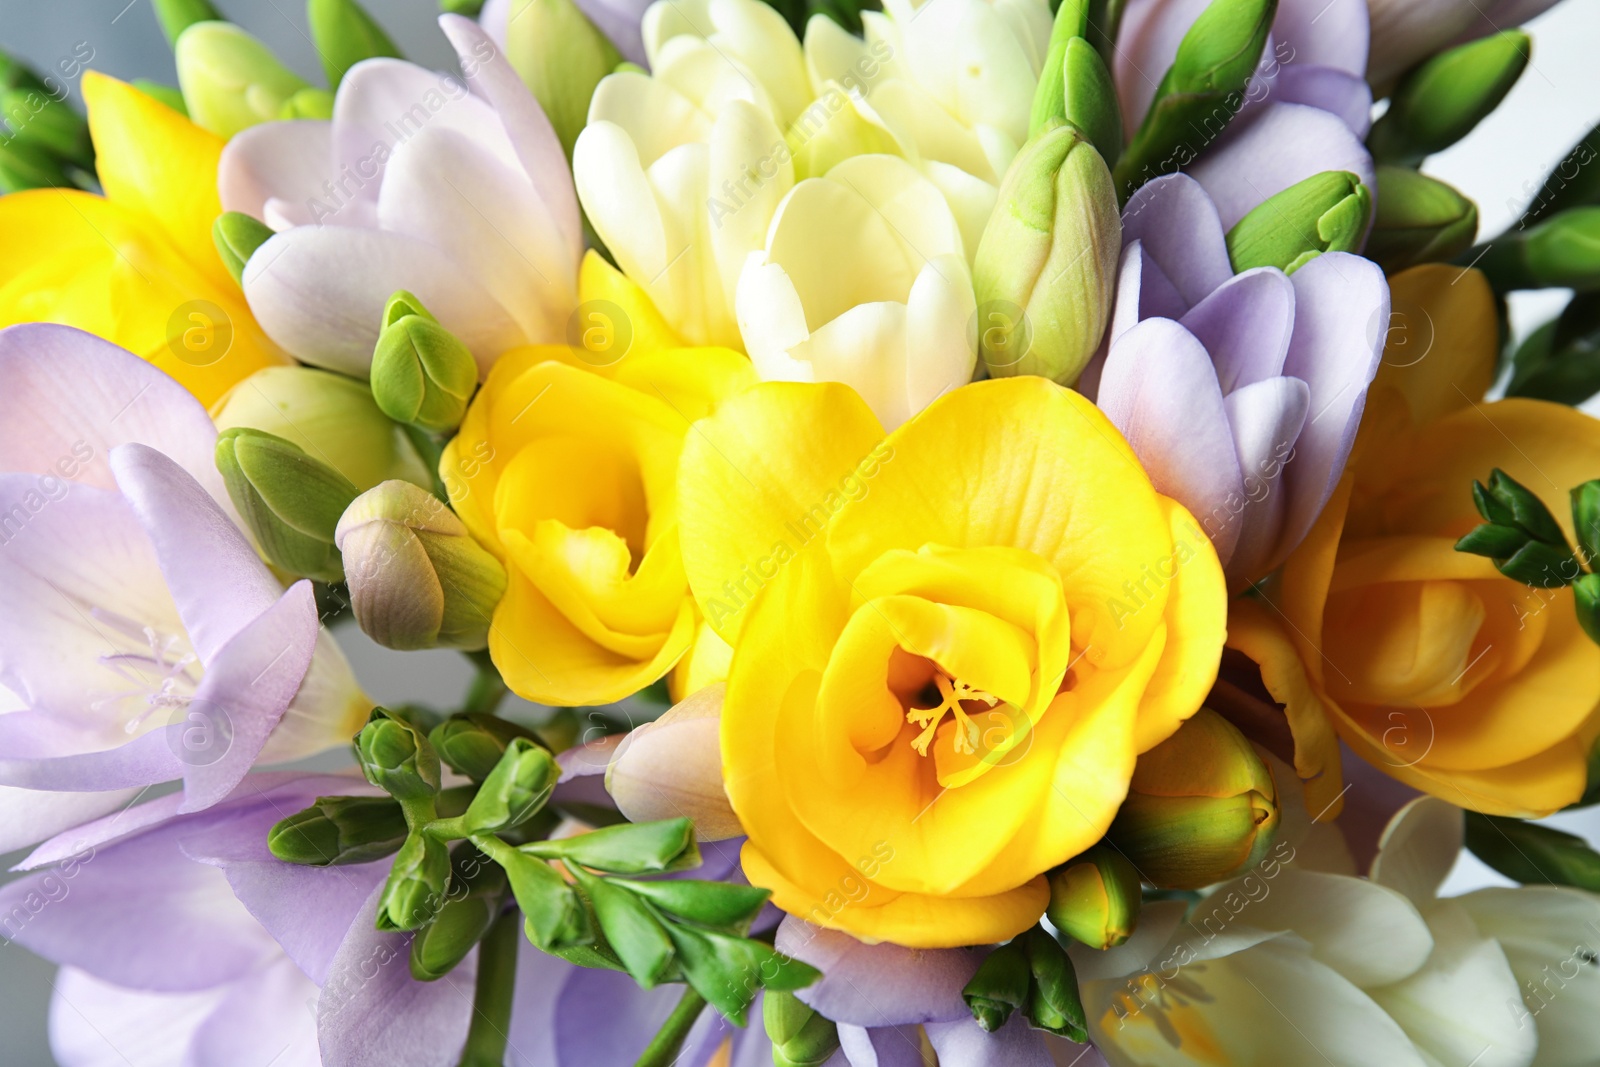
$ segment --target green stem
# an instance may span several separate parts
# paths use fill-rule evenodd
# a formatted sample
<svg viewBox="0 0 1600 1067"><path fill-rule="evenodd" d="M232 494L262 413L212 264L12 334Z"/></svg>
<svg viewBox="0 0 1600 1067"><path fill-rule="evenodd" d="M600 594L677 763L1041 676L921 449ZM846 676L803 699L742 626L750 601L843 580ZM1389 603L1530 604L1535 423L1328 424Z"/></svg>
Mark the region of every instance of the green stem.
<svg viewBox="0 0 1600 1067"><path fill-rule="evenodd" d="M500 916L480 943L473 1015L458 1067L500 1067L504 1064L514 992L520 932L520 913L513 908Z"/></svg>
<svg viewBox="0 0 1600 1067"><path fill-rule="evenodd" d="M477 672L461 709L462 713L492 714L507 694L507 686L492 661L488 651L466 652L466 657L475 665Z"/></svg>
<svg viewBox="0 0 1600 1067"><path fill-rule="evenodd" d="M636 1062L635 1067L669 1067L675 1061L688 1034L706 1004L706 1000L692 988L686 986L682 998L649 1046Z"/></svg>

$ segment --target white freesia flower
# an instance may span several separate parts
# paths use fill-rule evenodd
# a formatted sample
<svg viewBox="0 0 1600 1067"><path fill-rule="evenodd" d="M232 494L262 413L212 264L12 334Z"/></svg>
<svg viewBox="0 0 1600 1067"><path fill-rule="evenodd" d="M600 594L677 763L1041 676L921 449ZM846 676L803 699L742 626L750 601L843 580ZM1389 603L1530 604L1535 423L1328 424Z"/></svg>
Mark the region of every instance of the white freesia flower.
<svg viewBox="0 0 1600 1067"><path fill-rule="evenodd" d="M589 123L574 146L573 169L578 195L591 222L625 274L644 288L672 327L691 343L741 347L733 312L734 290L746 254L760 247L774 209L793 183L792 163L781 130L807 99L799 43L775 10L758 0L665 0L648 10L643 31L653 74L627 70L602 79L591 102Z"/></svg>
<svg viewBox="0 0 1600 1067"><path fill-rule="evenodd" d="M798 183L778 208L763 249L750 255L738 283L738 322L756 370L764 380L839 381L855 387L887 428L893 429L945 391L970 381L976 362L975 303L961 229L939 190L904 160L887 154L848 158L823 177Z"/></svg>
<svg viewBox="0 0 1600 1067"><path fill-rule="evenodd" d="M1371 880L1312 869L1286 840L1256 870L1213 891L1187 915L1181 903L1147 906L1135 936L1117 950L1074 952L1092 1038L1113 1067L1173 1067L1204 1064L1423 1067L1470 1063L1477 1067L1522 1067L1590 1063L1600 1030L1600 977L1573 938L1600 932L1600 899L1574 890L1535 888L1485 890L1457 898L1439 899L1436 892L1461 849L1461 811L1433 798L1419 798L1389 824Z"/></svg>

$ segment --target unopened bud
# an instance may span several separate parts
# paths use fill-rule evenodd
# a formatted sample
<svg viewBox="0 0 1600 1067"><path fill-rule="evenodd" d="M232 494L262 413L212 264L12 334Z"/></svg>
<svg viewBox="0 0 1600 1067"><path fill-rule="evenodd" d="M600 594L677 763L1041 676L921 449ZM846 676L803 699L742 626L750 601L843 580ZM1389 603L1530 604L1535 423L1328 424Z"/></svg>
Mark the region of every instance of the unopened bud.
<svg viewBox="0 0 1600 1067"><path fill-rule="evenodd" d="M614 71L620 61L620 53L571 0L514 0L507 25L506 57L533 94L549 118L570 160L576 138L587 122L590 101L600 80Z"/></svg>
<svg viewBox="0 0 1600 1067"><path fill-rule="evenodd" d="M999 1030L1017 1009L1025 1008L1029 1005L1032 974L1023 938L1019 937L997 948L984 959L974 976L963 989L962 995L979 1026L989 1033Z"/></svg>
<svg viewBox="0 0 1600 1067"><path fill-rule="evenodd" d="M699 840L721 840L744 833L724 789L719 739L720 717L726 686L719 683L696 692L653 721L631 731L617 749L606 772L606 788L621 811L632 821L643 822L683 815L692 820Z"/></svg>
<svg viewBox="0 0 1600 1067"><path fill-rule="evenodd" d="M1536 495L1499 469L1494 469L1488 483L1473 482L1473 502L1485 522L1458 540L1454 548L1458 551L1490 558L1502 575L1538 588L1559 588L1572 583L1583 571L1560 527L1546 505Z"/></svg>
<svg viewBox="0 0 1600 1067"><path fill-rule="evenodd" d="M47 92L32 88L18 88L0 92L0 114L11 131L10 142L21 141L35 146L60 160L86 170L93 168L95 155L86 118L74 111L68 104Z"/></svg>
<svg viewBox="0 0 1600 1067"><path fill-rule="evenodd" d="M1376 168L1377 197L1375 223L1363 253L1391 274L1422 263L1448 261L1470 247L1477 232L1479 215L1474 202L1442 181L1409 168L1385 165Z"/></svg>
<svg viewBox="0 0 1600 1067"><path fill-rule="evenodd" d="M1579 624L1591 641L1600 644L1600 574L1588 573L1581 576L1574 581L1572 586L1574 594L1576 611Z"/></svg>
<svg viewBox="0 0 1600 1067"><path fill-rule="evenodd" d="M1124 854L1145 879L1160 888L1196 889L1219 882L1261 860L1272 843L1280 819L1276 789L1270 770L1233 725L1216 713L1203 707L1169 738L1138 758L1127 796L1107 835L1108 842Z"/></svg>
<svg viewBox="0 0 1600 1067"><path fill-rule="evenodd" d="M156 15L169 44L175 46L179 37L189 26L199 22L224 21L224 16L207 0L152 0Z"/></svg>
<svg viewBox="0 0 1600 1067"><path fill-rule="evenodd" d="M1468 251L1463 257L1476 257L1475 265L1483 271L1497 291L1559 287L1590 289L1600 286L1600 206L1585 206L1564 211L1529 229L1504 235L1482 249L1482 255Z"/></svg>
<svg viewBox="0 0 1600 1067"><path fill-rule="evenodd" d="M1460 141L1503 100L1530 60L1531 42L1526 32L1510 29L1445 51L1425 62L1401 81L1391 96L1389 110L1372 126L1367 144L1377 162L1411 165Z"/></svg>
<svg viewBox="0 0 1600 1067"><path fill-rule="evenodd" d="M266 45L239 27L227 22L205 21L189 25L176 40L175 51L179 80L189 115L196 124L220 137L229 138L249 127L278 118L287 100L309 85L284 66Z"/></svg>
<svg viewBox="0 0 1600 1067"><path fill-rule="evenodd" d="M538 841L523 846L522 851L531 855L574 862L596 870L622 874L656 873L692 868L701 863L691 822L685 818L646 823L624 823L557 840Z"/></svg>
<svg viewBox="0 0 1600 1067"><path fill-rule="evenodd" d="M269 849L275 857L286 862L312 866L329 866L366 863L394 853L405 842L408 832L402 808L390 797L331 796L318 798L312 806L275 824L268 833Z"/></svg>
<svg viewBox="0 0 1600 1067"><path fill-rule="evenodd" d="M555 760L547 750L526 739L518 738L512 740L495 768L483 782L463 817L463 824L467 834L496 833L513 828L527 821L541 809L554 787L560 772Z"/></svg>
<svg viewBox="0 0 1600 1067"><path fill-rule="evenodd" d="M992 307L1018 308L1026 325L1019 330L993 331L978 323L978 344L991 374L999 376L1034 374L1068 385L1074 382L1097 348L1109 317L1116 265L1121 245L1121 224L1109 172L1097 151L1071 126L1054 127L1026 144L1014 159L1001 184L997 205L980 241L975 258L974 283L979 314ZM1020 336L1028 336L1026 351L1017 351Z"/></svg>
<svg viewBox="0 0 1600 1067"><path fill-rule="evenodd" d="M342 555L353 611L364 632L386 647L407 650L442 646L466 649L484 648L493 614L508 582L504 566L473 539L460 518L438 499L410 482L388 481L355 498L338 521L333 539Z"/></svg>
<svg viewBox="0 0 1600 1067"><path fill-rule="evenodd" d="M441 783L441 769L437 754L417 727L383 708L375 708L368 722L356 736L355 747L361 769L369 781L402 802L430 798L437 794Z"/></svg>
<svg viewBox="0 0 1600 1067"><path fill-rule="evenodd" d="M381 897L377 917L377 927L381 930L415 930L434 918L443 905L450 884L451 862L448 847L442 842L420 832L414 832L407 839L396 856Z"/></svg>
<svg viewBox="0 0 1600 1067"><path fill-rule="evenodd" d="M1032 982L1027 1010L1029 1021L1035 1027L1076 1042L1084 1042L1087 1038L1085 1014L1078 990L1074 966L1066 952L1055 938L1041 927L1035 926L1022 936L1028 953Z"/></svg>
<svg viewBox="0 0 1600 1067"><path fill-rule="evenodd" d="M469 349L431 315L414 295L401 290L392 295L384 310L382 329L374 353L370 374L372 392L379 407L391 418L436 432L454 430L460 423L478 381L478 367Z"/></svg>
<svg viewBox="0 0 1600 1067"><path fill-rule="evenodd" d="M1240 273L1253 268L1271 266L1290 274L1324 252L1352 252L1360 249L1371 215L1372 197L1357 175L1342 171L1326 171L1303 180L1267 199L1243 217L1227 235L1227 245L1234 270Z"/></svg>
<svg viewBox="0 0 1600 1067"><path fill-rule="evenodd" d="M507 894L507 880L503 869L470 844L462 844L453 849L450 891L429 923L418 932L412 941L410 957L410 972L417 981L434 981L453 970L480 941L499 916Z"/></svg>
<svg viewBox="0 0 1600 1067"><path fill-rule="evenodd" d="M330 90L336 90L350 67L366 59L377 57L401 58L401 54L387 34L355 0L307 0L307 14L314 46L324 65Z"/></svg>
<svg viewBox="0 0 1600 1067"><path fill-rule="evenodd" d="M323 89L312 87L300 90L290 97L281 108L278 117L283 120L309 119L314 120L332 120L336 98L333 93Z"/></svg>
<svg viewBox="0 0 1600 1067"><path fill-rule="evenodd" d="M1583 483L1570 491L1571 508L1577 542L1584 559L1592 566L1600 565L1600 478Z"/></svg>
<svg viewBox="0 0 1600 1067"><path fill-rule="evenodd" d="M574 887L545 860L508 845L492 835L474 839L474 843L504 869L514 896L525 920L525 931L530 941L546 952L591 942L593 937L583 905Z"/></svg>
<svg viewBox="0 0 1600 1067"><path fill-rule="evenodd" d="M478 782L485 780L495 769L511 742L520 738L538 745L539 739L533 733L506 719L493 715L478 713L468 713L451 717L438 725L429 733L429 740L443 762L454 770Z"/></svg>
<svg viewBox="0 0 1600 1067"><path fill-rule="evenodd" d="M766 1033L773 1046L773 1067L819 1067L828 1061L839 1048L837 1025L801 1001L791 992L769 992L764 996L763 1017Z"/></svg>
<svg viewBox="0 0 1600 1067"><path fill-rule="evenodd" d="M218 467L232 501L270 562L293 574L329 582L342 580L343 572L333 536L340 516L356 494L356 488L348 479L288 441L263 431L236 427L219 433L215 453Z"/></svg>
<svg viewBox="0 0 1600 1067"><path fill-rule="evenodd" d="M244 268L253 252L274 235L274 231L259 220L241 212L231 211L220 215L213 225L213 241L225 266L237 282L241 281Z"/></svg>
<svg viewBox="0 0 1600 1067"><path fill-rule="evenodd" d="M1576 406L1600 392L1600 291L1576 292L1558 317L1534 330L1516 349L1512 359L1512 374L1505 388L1505 395L1551 401Z"/></svg>
<svg viewBox="0 0 1600 1067"><path fill-rule="evenodd" d="M1113 848L1100 844L1092 847L1049 876L1051 895L1046 915L1057 929L1092 948L1103 950L1124 943L1136 928L1142 893L1139 875L1128 859Z"/></svg>

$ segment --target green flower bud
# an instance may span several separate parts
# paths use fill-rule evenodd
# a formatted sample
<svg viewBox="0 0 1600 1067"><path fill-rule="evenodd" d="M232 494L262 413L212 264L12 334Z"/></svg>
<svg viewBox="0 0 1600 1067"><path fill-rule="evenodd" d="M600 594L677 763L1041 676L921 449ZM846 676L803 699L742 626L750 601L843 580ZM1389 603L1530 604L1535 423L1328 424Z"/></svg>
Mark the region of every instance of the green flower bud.
<svg viewBox="0 0 1600 1067"><path fill-rule="evenodd" d="M274 235L274 231L263 223L244 213L234 211L221 214L213 225L212 235L215 246L225 266L237 282L242 282L243 269L254 251Z"/></svg>
<svg viewBox="0 0 1600 1067"><path fill-rule="evenodd" d="M49 93L50 89L32 68L10 55L0 50L0 89L28 89Z"/></svg>
<svg viewBox="0 0 1600 1067"><path fill-rule="evenodd" d="M1506 395L1534 398L1575 405L1600 392L1600 291L1575 294L1559 317L1534 331L1515 352L1511 379L1506 387Z"/></svg>
<svg viewBox="0 0 1600 1067"><path fill-rule="evenodd" d="M1486 247L1464 253L1462 258L1478 257L1475 265L1485 273L1497 291L1559 287L1582 289L1600 288L1600 205L1574 208L1551 217L1530 229L1500 237Z"/></svg>
<svg viewBox="0 0 1600 1067"><path fill-rule="evenodd" d="M253 429L235 428L223 431L217 439L215 459L231 499L270 562L290 573L329 582L344 578L339 555L334 543L334 533L340 515L356 495L356 488L347 478L285 439Z"/></svg>
<svg viewBox="0 0 1600 1067"><path fill-rule="evenodd" d="M622 58L610 41L586 18L572 0L515 0L507 23L506 57L536 98L550 120L569 159L576 139L587 121L590 100L599 81L614 70Z"/></svg>
<svg viewBox="0 0 1600 1067"><path fill-rule="evenodd" d="M482 782L493 772L512 741L522 739L538 745L540 740L535 734L508 720L489 714L469 713L451 717L438 725L429 733L429 741L446 765L477 782Z"/></svg>
<svg viewBox="0 0 1600 1067"><path fill-rule="evenodd" d="M478 650L486 646L491 618L507 584L506 569L471 537L464 524L445 504L418 486L398 480L385 482L354 499L338 521L334 535L350 590L352 608L363 631L385 647L406 650L443 646Z"/></svg>
<svg viewBox="0 0 1600 1067"><path fill-rule="evenodd" d="M1531 51L1531 39L1521 30L1507 30L1437 54L1403 78L1391 96L1390 107L1369 132L1368 146L1377 162L1411 165L1458 142L1499 105L1526 67Z"/></svg>
<svg viewBox="0 0 1600 1067"><path fill-rule="evenodd" d="M836 1024L802 1002L791 992L769 992L763 1000L763 1020L767 1036L772 1043L774 1067L819 1067L828 1061L840 1047Z"/></svg>
<svg viewBox="0 0 1600 1067"><path fill-rule="evenodd" d="M602 871L624 874L656 873L697 867L701 861L690 820L683 818L636 824L626 823L598 829L569 838L533 842L521 847L525 853L549 859L559 859Z"/></svg>
<svg viewBox="0 0 1600 1067"><path fill-rule="evenodd" d="M134 88L183 116L188 117L187 106L179 89L147 79L134 79L131 83Z"/></svg>
<svg viewBox="0 0 1600 1067"><path fill-rule="evenodd" d="M1600 204L1600 168L1593 165L1600 154L1600 126L1596 126L1586 134L1551 172L1519 221L1517 229L1524 229L1548 217L1573 207Z"/></svg>
<svg viewBox="0 0 1600 1067"><path fill-rule="evenodd" d="M333 117L335 98L333 93L327 90L311 87L293 94L283 105L278 115L279 119L288 120L300 119L329 120Z"/></svg>
<svg viewBox="0 0 1600 1067"><path fill-rule="evenodd" d="M759 990L786 992L805 987L821 976L816 969L800 961L782 955L763 942L672 924L666 927L687 982L735 1026L746 1026L746 1011Z"/></svg>
<svg viewBox="0 0 1600 1067"><path fill-rule="evenodd" d="M242 29L228 22L204 21L187 26L176 40L175 51L179 81L190 117L199 126L226 139L256 124L277 119L288 99L309 85L283 65L266 45Z"/></svg>
<svg viewBox="0 0 1600 1067"><path fill-rule="evenodd" d="M380 930L416 930L434 918L443 906L450 886L451 858L446 844L420 832L414 832L406 840L396 856L380 900L376 926Z"/></svg>
<svg viewBox="0 0 1600 1067"><path fill-rule="evenodd" d="M402 58L401 53L386 33L355 0L308 0L307 12L314 45L324 65L330 90L336 90L350 67L366 59L377 57Z"/></svg>
<svg viewBox="0 0 1600 1067"><path fill-rule="evenodd" d="M474 839L474 843L504 869L514 896L525 920L525 931L529 939L543 951L549 952L591 943L593 939L585 910L576 890L545 860L508 845L494 837L485 835Z"/></svg>
<svg viewBox="0 0 1600 1067"><path fill-rule="evenodd" d="M978 1025L987 1032L994 1032L1006 1023L1014 1011L1029 1005L1032 982L1032 973L1023 937L1019 937L991 952L980 965L977 972L961 992Z"/></svg>
<svg viewBox="0 0 1600 1067"><path fill-rule="evenodd" d="M1306 179L1270 197L1243 217L1226 236L1230 258L1236 272L1269 265L1290 274L1325 251L1352 252L1359 250L1371 216L1372 201L1370 192L1355 174L1341 171L1326 171Z"/></svg>
<svg viewBox="0 0 1600 1067"><path fill-rule="evenodd" d="M555 786L560 770L549 751L524 738L514 738L496 766L484 781L463 817L464 828L468 834L497 833L511 829L527 821L541 809Z"/></svg>
<svg viewBox="0 0 1600 1067"><path fill-rule="evenodd" d="M1036 926L1023 935L1028 955L1032 979L1028 1008L1028 1018L1035 1027L1079 1043L1087 1038L1085 1013L1079 996L1073 964L1058 941L1041 927Z"/></svg>
<svg viewBox="0 0 1600 1067"><path fill-rule="evenodd" d="M1116 189L1124 200L1138 187L1153 178L1180 169L1217 138L1243 104L1246 85L1260 59L1277 9L1277 0L1212 0L1182 38L1173 65L1164 75L1148 113L1116 166Z"/></svg>
<svg viewBox="0 0 1600 1067"><path fill-rule="evenodd" d="M0 140L0 192L8 193L40 188L72 188L75 183L55 156L35 145L13 138Z"/></svg>
<svg viewBox="0 0 1600 1067"><path fill-rule="evenodd" d="M478 381L478 366L469 349L427 312L415 296L402 290L392 295L384 310L382 331L376 346L370 373L372 393L379 407L391 418L437 432L453 431L460 423Z"/></svg>
<svg viewBox="0 0 1600 1067"><path fill-rule="evenodd" d="M356 756L363 772L369 781L402 802L433 797L440 789L441 773L439 759L424 735L417 727L382 708L375 708L368 722L355 738Z"/></svg>
<svg viewBox="0 0 1600 1067"><path fill-rule="evenodd" d="M1444 182L1408 168L1385 165L1377 167L1377 198L1375 223L1363 253L1392 274L1418 264L1452 259L1471 245L1478 228L1478 212L1475 203Z"/></svg>
<svg viewBox="0 0 1600 1067"><path fill-rule="evenodd" d="M87 120L63 101L47 92L32 88L16 88L0 92L0 112L11 132L11 140L31 144L65 162L86 170L93 170L95 157Z"/></svg>
<svg viewBox="0 0 1600 1067"><path fill-rule="evenodd" d="M1518 819L1494 816L1468 811L1465 815L1465 842L1467 849L1491 868L1520 883L1570 886L1600 893L1600 856L1581 837Z"/></svg>
<svg viewBox="0 0 1600 1067"><path fill-rule="evenodd" d="M1600 563L1600 478L1586 482L1570 491L1572 515L1577 542L1584 559L1592 564Z"/></svg>
<svg viewBox="0 0 1600 1067"><path fill-rule="evenodd" d="M1109 173L1101 157L1074 127L1061 125L1025 144L1002 180L996 208L980 240L974 263L974 281L978 310L978 343L991 375L1037 374L1067 385L1073 383L1098 346L1110 315L1113 281L1121 243L1121 225Z"/></svg>
<svg viewBox="0 0 1600 1067"><path fill-rule="evenodd" d="M1578 621L1586 634L1595 644L1600 644L1600 574L1591 573L1582 575L1573 582L1573 590Z"/></svg>
<svg viewBox="0 0 1600 1067"><path fill-rule="evenodd" d="M667 976L674 959L673 944L662 923L645 903L626 889L587 872L581 866L569 868L592 906L594 915L606 942L629 974L641 988L652 988Z"/></svg>
<svg viewBox="0 0 1600 1067"><path fill-rule="evenodd" d="M1280 819L1276 789L1270 770L1233 725L1216 713L1203 707L1169 739L1139 757L1127 796L1107 835L1108 842L1123 853L1144 878L1159 888L1196 889L1219 882L1260 861L1271 846Z"/></svg>
<svg viewBox="0 0 1600 1067"><path fill-rule="evenodd" d="M469 18L477 18L484 4L483 0L440 0L439 7L442 13L450 13L462 15Z"/></svg>
<svg viewBox="0 0 1600 1067"><path fill-rule="evenodd" d="M1092 948L1103 950L1124 943L1136 928L1140 907L1142 889L1138 872L1125 856L1104 844L1092 847L1049 876L1051 895L1046 915L1057 929Z"/></svg>
<svg viewBox="0 0 1600 1067"><path fill-rule="evenodd" d="M189 26L199 22L224 21L224 16L207 0L153 0L156 15L169 44L175 47L179 37Z"/></svg>
<svg viewBox="0 0 1600 1067"><path fill-rule="evenodd" d="M281 861L311 866L329 866L365 863L394 853L405 841L408 831L402 808L390 797L331 796L318 798L312 806L275 824L268 833L269 850Z"/></svg>
<svg viewBox="0 0 1600 1067"><path fill-rule="evenodd" d="M1485 522L1460 539L1455 550L1490 558L1503 575L1537 588L1558 588L1568 585L1582 573L1582 567L1574 556L1564 533L1547 507L1536 495L1500 470L1495 468L1487 485L1475 481L1473 487L1474 504Z"/></svg>
<svg viewBox="0 0 1600 1067"><path fill-rule="evenodd" d="M739 936L744 936L770 896L770 890L745 885L684 879L642 881L623 878L610 878L610 884L626 887L637 896L647 900L663 913L696 925Z"/></svg>
<svg viewBox="0 0 1600 1067"><path fill-rule="evenodd" d="M337 373L301 366L276 366L257 371L229 392L220 402L215 418L220 431L242 426L281 437L336 470L362 492L390 479L399 479L425 487L433 485L433 475L405 431L380 411L365 384Z"/></svg>
<svg viewBox="0 0 1600 1067"><path fill-rule="evenodd" d="M453 849L450 891L431 921L416 934L411 945L410 972L418 981L434 981L453 970L480 941L499 916L505 901L508 883L504 870L470 844Z"/></svg>

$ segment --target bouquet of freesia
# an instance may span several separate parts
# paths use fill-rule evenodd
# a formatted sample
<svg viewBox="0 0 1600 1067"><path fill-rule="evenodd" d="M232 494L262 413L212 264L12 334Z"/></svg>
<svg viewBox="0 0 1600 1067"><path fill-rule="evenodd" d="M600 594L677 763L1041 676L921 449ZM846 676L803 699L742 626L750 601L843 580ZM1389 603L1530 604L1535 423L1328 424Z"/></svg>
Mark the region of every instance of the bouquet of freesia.
<svg viewBox="0 0 1600 1067"><path fill-rule="evenodd" d="M1576 407L1600 390L1600 131L1575 146L1508 232L1482 239L1473 201L1419 167L1494 111L1528 65L1536 0L453 0L438 21L460 71L414 65L355 0L309 0L309 26L327 81L314 86L204 0L156 0L178 86L0 62L0 836L20 872L0 888L2 935L59 965L49 1031L62 1067L933 1067L1298 1067L1578 1067L1600 1063L1600 856L1580 838L1531 821L1600 797L1600 423ZM374 705L341 650L358 633L392 651L458 649L474 680L455 702ZM1571 289L1560 315L1513 344L1507 293ZM1517 885L1440 895L1464 848Z"/></svg>

